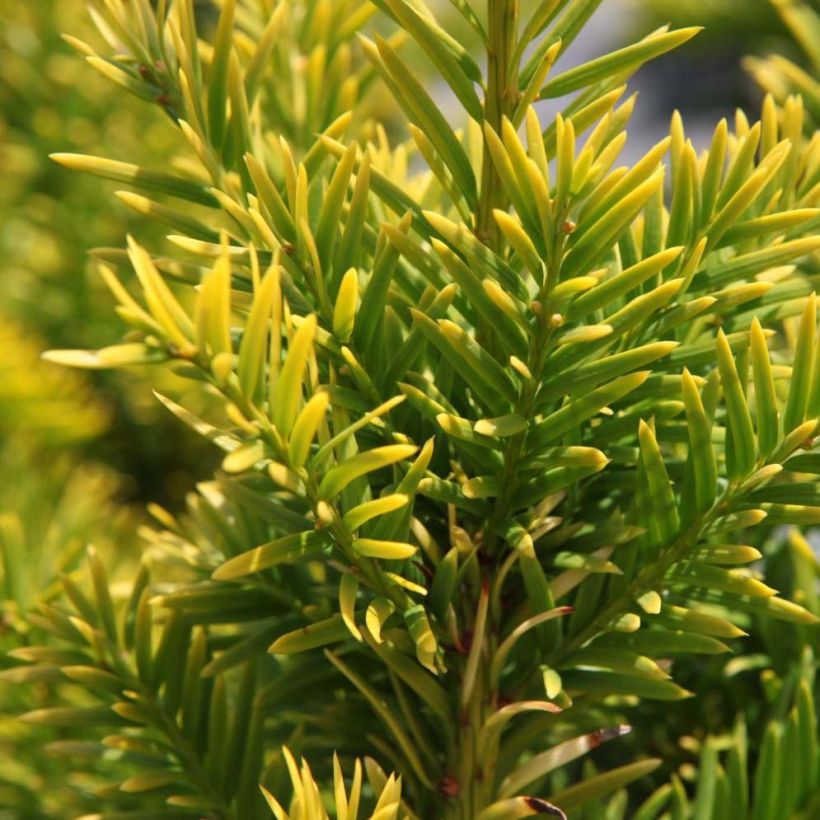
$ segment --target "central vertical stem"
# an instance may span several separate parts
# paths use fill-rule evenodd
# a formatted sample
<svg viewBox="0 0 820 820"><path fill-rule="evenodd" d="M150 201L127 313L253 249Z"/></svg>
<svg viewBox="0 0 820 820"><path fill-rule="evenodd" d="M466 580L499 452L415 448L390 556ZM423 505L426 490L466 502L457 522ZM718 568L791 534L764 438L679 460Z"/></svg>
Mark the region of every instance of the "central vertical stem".
<svg viewBox="0 0 820 820"><path fill-rule="evenodd" d="M450 771L456 789L442 816L447 820L472 820L494 800L493 782L494 760L488 760L480 735L488 717L497 709L497 695L491 689L486 659L493 656L497 648L498 621L488 610L482 638L476 631L475 611L469 611L474 607L477 612L479 599L483 595L486 606L495 575L495 568L487 567L487 574L482 574L478 587L468 582L460 621L464 626L464 635L468 650L471 643L482 639L483 652L469 697L465 702L460 697L455 705L456 739L450 762ZM459 671L459 690L462 689L467 663L461 663Z"/></svg>
<svg viewBox="0 0 820 820"><path fill-rule="evenodd" d="M518 66L510 63L516 44L519 0L488 0L487 90L484 107L485 111L485 123L499 133L503 117L512 113L518 91L517 86ZM485 140L482 165L481 186L476 214L475 231L480 239L494 249L499 246L499 232L492 215L493 208L506 208L507 201Z"/></svg>
<svg viewBox="0 0 820 820"><path fill-rule="evenodd" d="M461 705L454 717L457 723L457 739L449 768L456 778L457 795L448 803L444 816L450 820L471 820L494 799L493 783L495 760L486 760L485 750L493 758L493 750L478 749L478 735L488 717L497 707L498 693L490 690L486 659L495 652L498 642L497 613L490 612L486 622L484 638L484 654L468 703ZM485 124L500 134L503 117L511 115L518 96L518 66L512 63L517 37L519 0L487 0L488 20L487 87L484 106ZM488 148L485 137L478 205L476 209L474 229L478 238L498 253L502 251L502 241L493 216L493 209L507 209L509 204ZM482 567L483 583L492 588L497 570L492 559ZM466 603L462 615L465 623L471 623L477 600ZM475 589L476 596L481 594L480 589Z"/></svg>

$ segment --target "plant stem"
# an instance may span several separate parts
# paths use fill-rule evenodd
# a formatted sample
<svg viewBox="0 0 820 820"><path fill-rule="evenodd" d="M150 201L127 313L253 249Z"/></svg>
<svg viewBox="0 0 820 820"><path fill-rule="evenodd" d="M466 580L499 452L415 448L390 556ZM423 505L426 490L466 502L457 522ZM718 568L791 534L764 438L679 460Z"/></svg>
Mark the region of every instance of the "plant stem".
<svg viewBox="0 0 820 820"><path fill-rule="evenodd" d="M553 328L550 322L550 313L548 309L550 285L557 277L564 245L564 237L558 232L552 254L553 262L540 290L539 295L540 308L536 318L535 336L529 347L526 365L534 378L523 387L515 412L525 419L529 419L533 412L534 404L537 397L537 381L546 364ZM525 454L524 449L526 430L511 437L504 455L504 467L500 482L503 491L496 499L490 520L485 528L485 541L491 551L496 547L495 529L508 515L515 490L518 486L518 475L521 458Z"/></svg>
<svg viewBox="0 0 820 820"><path fill-rule="evenodd" d="M709 511L695 519L675 540L663 555L659 555L655 561L644 568L622 593L607 604L593 620L575 636L564 643L548 662L550 666L556 666L605 630L615 619L621 615L644 593L650 590L656 590L663 585L663 577L674 564L685 558L688 552L697 544L706 528L712 524L719 516L728 514L734 488L728 488L720 499Z"/></svg>
<svg viewBox="0 0 820 820"><path fill-rule="evenodd" d="M456 798L449 801L444 813L447 820L471 820L493 799L492 786L493 759L479 759L477 753L478 735L488 716L497 706L497 693L491 692L485 659L492 656L497 647L500 627L497 614L490 608L484 628L482 658L467 700L455 708L456 738L449 761L450 773L455 776L458 792ZM515 50L519 8L518 0L488 0L488 37L487 54L488 78L485 102L485 124L500 133L503 118L511 114L516 101L518 65L512 59ZM474 231L480 239L497 252L501 249L501 237L493 215L494 208L507 209L508 203L485 139L479 197L475 214ZM497 567L490 564L474 597L467 594L462 623L472 623L480 595L493 588ZM507 463L506 475L516 462L524 439L520 436L512 446L517 452ZM493 522L502 511L497 504L492 517ZM484 535L492 538L491 527L485 526ZM460 670L460 679L464 676L466 663ZM485 758L494 757L491 749Z"/></svg>
<svg viewBox="0 0 820 820"><path fill-rule="evenodd" d="M454 778L457 789L456 797L449 801L442 816L447 820L471 820L493 799L488 789L492 784L487 779L487 761L478 755L478 736L488 717L495 709L494 698L489 690L488 665L482 661L496 651L498 626L488 611L483 631L482 657L467 699L455 701L456 740L451 751L449 775ZM479 609L478 602L482 595L489 596L490 584L486 576L476 590L475 600L464 601L463 622L469 623L475 632L474 618ZM467 663L463 663L459 671L459 691L461 691ZM473 641L481 639L479 635L473 633Z"/></svg>
<svg viewBox="0 0 820 820"><path fill-rule="evenodd" d="M504 116L511 115L517 93L517 80L518 66L510 63L514 52L518 15L518 0L488 0L488 79L485 103L485 123L499 133ZM483 155L481 185L475 219L475 232L480 239L494 249L498 247L500 236L492 214L493 208L504 208L507 201L485 139Z"/></svg>

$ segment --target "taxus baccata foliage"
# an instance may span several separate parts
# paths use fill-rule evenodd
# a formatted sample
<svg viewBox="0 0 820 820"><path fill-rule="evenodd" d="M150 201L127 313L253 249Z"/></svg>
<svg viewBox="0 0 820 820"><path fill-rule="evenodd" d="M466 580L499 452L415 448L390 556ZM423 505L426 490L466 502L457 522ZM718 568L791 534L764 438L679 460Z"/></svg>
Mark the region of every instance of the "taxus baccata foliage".
<svg viewBox="0 0 820 820"><path fill-rule="evenodd" d="M160 394L169 411L225 452L220 471L202 482L179 517L154 507L144 564L127 596L112 595L102 559L91 553L89 585L74 584L45 617L57 640L26 652L31 676L57 666L86 690L86 701L30 712L24 719L74 730L62 751L119 759L119 778L99 794L101 817L325 817L512 818L532 815L721 817L727 804L762 818L812 809L818 769L810 644L816 619L816 562L796 531L784 548L783 531L820 524L820 462L813 448L820 409L820 370L812 259L819 250L820 143L809 134L800 97L766 101L759 122L719 123L707 152L697 153L677 115L667 137L631 166L618 165L633 105L624 84L643 63L689 41L696 29L654 31L638 42L566 71L552 67L571 45L600 0L543 0L523 13L513 0L453 4L484 49L476 56L419 1L222 2L212 27L189 3L95 0L91 5L107 49L75 43L92 67L164 112L180 134L181 156L170 168L142 168L117 159L58 154L59 163L120 183L119 200L168 231L168 243L150 249L131 237L124 252L107 252L100 270L128 330L123 341L96 351L55 351L51 360L92 368L156 363L199 385L205 411ZM626 722L649 711L662 726L711 656L743 648L744 634L775 622L795 649L769 688L779 693L757 770L796 772L784 796L750 771L733 714L682 746L700 753L697 784L662 775L666 748ZM451 93L461 116L444 116L403 55L410 39ZM366 115L387 90L405 120L408 140ZM754 563L784 551L789 574L780 597ZM557 118L542 121L536 103L572 95ZM596 765L574 763L605 742Z"/></svg>

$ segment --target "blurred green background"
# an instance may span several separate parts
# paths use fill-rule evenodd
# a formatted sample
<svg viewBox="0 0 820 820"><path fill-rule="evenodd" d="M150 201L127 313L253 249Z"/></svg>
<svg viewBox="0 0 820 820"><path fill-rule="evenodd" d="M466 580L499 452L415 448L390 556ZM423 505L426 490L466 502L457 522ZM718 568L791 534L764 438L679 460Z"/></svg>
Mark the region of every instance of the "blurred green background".
<svg viewBox="0 0 820 820"><path fill-rule="evenodd" d="M81 390L84 425L77 420L69 434L59 436L44 420L59 427L68 414L35 410L35 392L45 401L55 394L40 382L44 372L53 380L58 369L46 364L31 366L32 352L55 347L98 347L122 334L110 297L89 256L90 248L122 245L126 234L136 229L139 219L111 196L115 187L65 170L50 160L48 154L60 151L95 154L161 166L179 137L162 113L122 93L92 69L62 37L62 32L93 40L95 35L82 0L40 0L30 3L0 0L0 231L0 317L16 324L9 343L21 347L19 368L13 384L7 377L0 385L0 424L4 436L24 436L34 447L71 443L81 456L104 462L121 474L121 489L126 499L179 501L192 483L184 468L198 443L167 422L149 387L154 381L138 374L96 373L76 379L65 391ZM28 389L30 393L24 409L17 397Z"/></svg>

